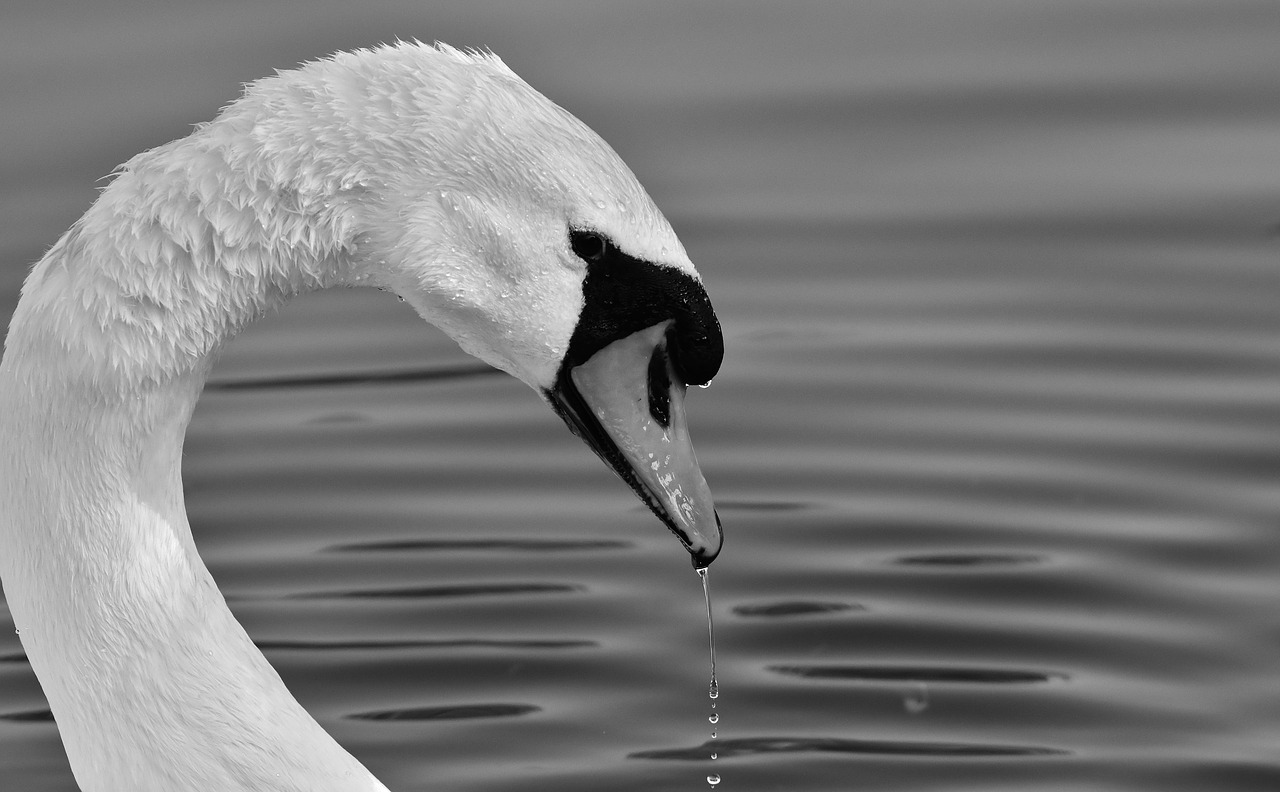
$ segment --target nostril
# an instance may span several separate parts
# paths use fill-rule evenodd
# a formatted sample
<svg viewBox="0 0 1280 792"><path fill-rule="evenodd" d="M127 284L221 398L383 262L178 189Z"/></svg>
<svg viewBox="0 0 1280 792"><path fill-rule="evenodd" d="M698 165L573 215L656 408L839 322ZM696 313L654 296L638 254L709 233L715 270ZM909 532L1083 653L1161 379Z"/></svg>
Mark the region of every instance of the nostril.
<svg viewBox="0 0 1280 792"><path fill-rule="evenodd" d="M668 364L665 345L661 344L655 348L649 364L648 371L649 411L651 415L664 429L670 426L670 393L671 383L668 371Z"/></svg>

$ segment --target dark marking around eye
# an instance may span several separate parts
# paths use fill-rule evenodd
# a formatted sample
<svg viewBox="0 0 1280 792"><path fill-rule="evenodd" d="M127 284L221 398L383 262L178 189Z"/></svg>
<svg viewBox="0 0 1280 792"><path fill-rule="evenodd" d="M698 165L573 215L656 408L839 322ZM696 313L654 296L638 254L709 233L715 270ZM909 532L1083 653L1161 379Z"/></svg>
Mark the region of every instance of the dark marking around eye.
<svg viewBox="0 0 1280 792"><path fill-rule="evenodd" d="M578 366L609 344L638 331L668 320L675 320L667 336L666 352L671 362L671 369L682 384L701 385L708 383L718 370L723 356L723 340L720 325L702 284L684 271L629 256L596 231L570 229L569 240L573 251L588 263L583 286L584 305L562 365L562 372Z"/></svg>
<svg viewBox="0 0 1280 792"><path fill-rule="evenodd" d="M668 363L664 345L659 345L654 351L648 369L648 384L649 410L650 414L664 429L670 427L670 392L671 384L668 372Z"/></svg>

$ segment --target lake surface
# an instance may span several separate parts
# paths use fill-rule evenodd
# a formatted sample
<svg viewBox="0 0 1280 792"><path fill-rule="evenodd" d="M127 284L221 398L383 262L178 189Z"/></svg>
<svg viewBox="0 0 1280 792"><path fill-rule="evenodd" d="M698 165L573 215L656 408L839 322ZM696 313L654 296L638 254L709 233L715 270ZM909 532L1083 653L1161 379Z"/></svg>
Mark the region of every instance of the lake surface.
<svg viewBox="0 0 1280 792"><path fill-rule="evenodd" d="M616 146L667 213L703 274L726 330L726 364L712 387L689 395L691 431L726 527L726 549L711 569L720 683L717 761L709 761L706 627L700 583L682 549L524 385L483 369L387 295L354 291L310 296L252 327L231 345L192 421L183 472L195 538L235 612L307 708L393 790L698 790L715 771L722 790L1280 790L1280 13L1273 2L968 1L742 4L720 0L700 4L611 2L405 3L33 3L0 12L0 309L8 316L27 266L92 202L98 180L131 154L180 135L238 94L238 84L333 50L409 37L493 48L534 85L587 121ZM6 613L0 610L0 788L38 792L74 790L54 725ZM403 371L403 381L345 381Z"/></svg>

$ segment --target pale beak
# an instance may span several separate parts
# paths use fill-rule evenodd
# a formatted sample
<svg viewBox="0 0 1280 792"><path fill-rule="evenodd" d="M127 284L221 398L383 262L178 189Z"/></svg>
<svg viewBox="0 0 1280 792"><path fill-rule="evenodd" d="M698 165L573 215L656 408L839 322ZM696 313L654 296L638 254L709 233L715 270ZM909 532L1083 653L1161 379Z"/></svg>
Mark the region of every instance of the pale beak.
<svg viewBox="0 0 1280 792"><path fill-rule="evenodd" d="M636 493L689 550L696 568L705 568L715 559L722 546L722 530L708 487L697 462L687 428L684 406L687 385L679 379L668 354L667 343L671 320L634 333L605 346L580 365L565 368L547 396L573 432L584 440Z"/></svg>

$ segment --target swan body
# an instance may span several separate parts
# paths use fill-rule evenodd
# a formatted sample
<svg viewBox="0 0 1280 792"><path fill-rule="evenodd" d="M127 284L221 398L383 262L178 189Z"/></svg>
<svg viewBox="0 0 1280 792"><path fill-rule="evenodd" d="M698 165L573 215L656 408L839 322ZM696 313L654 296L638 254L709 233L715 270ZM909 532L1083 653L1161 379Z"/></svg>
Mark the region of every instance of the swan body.
<svg viewBox="0 0 1280 792"><path fill-rule="evenodd" d="M704 567L720 551L720 526L688 440L683 413L684 385L709 381L719 364L723 342L699 277L670 226L617 155L587 127L532 89L492 55L408 43L337 55L261 81L190 136L139 155L120 168L93 206L33 267L12 320L0 369L0 580L25 650L50 703L78 784L87 792L360 791L386 788L332 739L296 701L230 612L193 543L183 501L180 464L185 428L220 345L253 319L299 293L336 286L371 286L394 291L470 353L528 383L636 491Z"/></svg>

